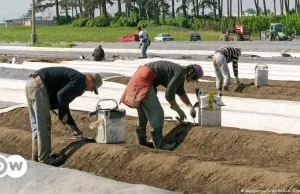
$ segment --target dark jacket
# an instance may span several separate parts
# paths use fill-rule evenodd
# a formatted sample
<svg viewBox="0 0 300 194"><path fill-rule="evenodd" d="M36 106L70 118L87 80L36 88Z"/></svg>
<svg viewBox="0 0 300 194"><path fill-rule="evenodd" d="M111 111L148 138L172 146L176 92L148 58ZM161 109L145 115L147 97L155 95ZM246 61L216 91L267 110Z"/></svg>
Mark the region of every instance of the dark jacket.
<svg viewBox="0 0 300 194"><path fill-rule="evenodd" d="M150 68L156 73L156 77L153 81L153 85L155 88L160 85L164 86L166 89L165 93L165 97L167 101L171 101L175 99L175 94L181 96L185 94L186 94L184 87L185 77L184 78L185 71L184 73L184 68L178 64L168 61L158 61L154 62L151 62L144 65Z"/></svg>
<svg viewBox="0 0 300 194"><path fill-rule="evenodd" d="M44 84L47 90L49 96L50 106L51 109L58 109L59 120L62 120L66 113L68 117L67 125L75 125L74 119L72 117L70 113L69 107L69 103L71 103L76 97L80 96L84 93L85 87L85 83L86 79L85 75L73 69L64 67L50 67L41 69L36 72L40 77Z"/></svg>
<svg viewBox="0 0 300 194"><path fill-rule="evenodd" d="M101 48L96 48L93 53L92 56L93 56L93 60L96 61L100 61L104 59L105 55L104 50Z"/></svg>

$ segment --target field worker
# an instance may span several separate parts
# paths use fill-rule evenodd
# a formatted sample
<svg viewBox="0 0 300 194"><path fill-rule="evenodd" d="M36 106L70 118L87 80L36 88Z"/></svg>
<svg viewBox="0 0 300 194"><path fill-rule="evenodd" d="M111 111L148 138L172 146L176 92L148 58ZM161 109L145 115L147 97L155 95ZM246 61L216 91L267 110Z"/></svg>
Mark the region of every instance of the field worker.
<svg viewBox="0 0 300 194"><path fill-rule="evenodd" d="M148 145L146 138L146 125L148 120L151 127L151 132L153 143L155 148L160 149L171 150L175 148L175 144L164 144L162 131L164 123L164 113L162 107L156 94L158 90L155 88L161 85L166 88L165 95L166 100L168 101L172 109L178 113L180 121L183 121L186 117L184 111L180 108L175 99L175 93L179 96L182 102L188 106L190 110L190 114L194 119L196 116L196 112L191 103L185 91L184 86L185 79L188 82L194 82L204 75L201 66L196 64L183 67L181 65L167 61L156 61L140 66L131 78L122 96L120 101L130 107L137 109L138 117L138 122L135 131L139 144L144 146Z"/></svg>
<svg viewBox="0 0 300 194"><path fill-rule="evenodd" d="M98 88L102 85L102 79L99 73L83 74L73 69L62 67L50 67L41 69L30 75L26 87L26 94L29 112L32 131L32 160L50 165L57 166L63 162L65 156L61 155L56 158L51 158L51 123L50 110L54 109L58 109L58 117L63 124L68 124L72 129L74 135L81 135L82 133L78 128L73 119L70 113L69 104L77 97L82 95L86 91L93 91L97 96L98 92Z"/></svg>
<svg viewBox="0 0 300 194"><path fill-rule="evenodd" d="M139 32L139 36L140 42L139 48L141 48L142 57L145 58L147 58L147 54L146 54L148 46L149 46L149 39L148 35L146 31L142 31L141 28L142 27L137 27L137 31Z"/></svg>
<svg viewBox="0 0 300 194"><path fill-rule="evenodd" d="M105 60L105 54L103 49L101 45L98 46L98 47L94 49L92 56L93 57L93 61L100 61Z"/></svg>
<svg viewBox="0 0 300 194"><path fill-rule="evenodd" d="M219 91L221 94L221 90L228 90L230 83L230 74L228 66L228 63L232 62L234 75L235 76L236 84L239 84L240 82L238 75L238 61L239 57L241 54L241 48L237 46L233 47L227 46L228 47L223 47L218 49L215 53L213 57L213 63L216 76L216 87Z"/></svg>

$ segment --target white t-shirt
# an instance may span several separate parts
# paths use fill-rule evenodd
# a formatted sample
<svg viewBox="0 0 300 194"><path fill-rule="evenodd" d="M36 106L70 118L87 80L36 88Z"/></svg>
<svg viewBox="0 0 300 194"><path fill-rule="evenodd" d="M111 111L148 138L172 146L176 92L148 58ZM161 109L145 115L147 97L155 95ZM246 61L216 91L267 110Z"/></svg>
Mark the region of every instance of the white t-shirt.
<svg viewBox="0 0 300 194"><path fill-rule="evenodd" d="M147 32L143 31L140 31L139 34L140 42L148 40L148 36Z"/></svg>

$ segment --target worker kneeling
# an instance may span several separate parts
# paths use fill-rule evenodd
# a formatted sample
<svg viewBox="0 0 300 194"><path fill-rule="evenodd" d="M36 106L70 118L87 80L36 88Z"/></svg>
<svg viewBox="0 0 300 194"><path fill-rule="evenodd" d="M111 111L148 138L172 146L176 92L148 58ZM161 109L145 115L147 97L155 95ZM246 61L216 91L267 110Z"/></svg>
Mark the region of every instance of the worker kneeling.
<svg viewBox="0 0 300 194"><path fill-rule="evenodd" d="M94 49L93 54L92 52L93 61L100 61L105 60L105 53L101 45L98 46L98 47Z"/></svg>
<svg viewBox="0 0 300 194"><path fill-rule="evenodd" d="M121 102L132 108L136 108L138 113L138 122L135 131L139 144L146 146L148 143L146 139L146 129L147 121L149 121L151 128L151 133L154 147L160 149L171 150L175 148L176 144L164 144L162 131L164 123L164 112L156 94L158 85L162 85L166 88L165 95L166 100L168 101L172 109L178 113L180 121L183 121L186 117L185 112L177 105L175 98L175 94L179 95L182 102L190 108L190 114L194 119L196 116L196 112L191 103L185 91L184 86L185 79L188 82L192 82L196 81L203 76L203 72L202 67L196 64L183 67L175 63L167 61L155 61L157 62L152 62L139 67L135 73L131 78L121 98Z"/></svg>

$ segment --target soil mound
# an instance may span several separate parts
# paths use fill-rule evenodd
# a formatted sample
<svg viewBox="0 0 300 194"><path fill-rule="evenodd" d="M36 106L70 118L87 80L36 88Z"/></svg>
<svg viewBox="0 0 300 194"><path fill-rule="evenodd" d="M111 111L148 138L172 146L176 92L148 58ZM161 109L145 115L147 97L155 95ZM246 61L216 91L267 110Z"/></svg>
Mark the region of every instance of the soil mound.
<svg viewBox="0 0 300 194"><path fill-rule="evenodd" d="M38 62L55 63L61 63L63 61L68 61L77 60L79 59L63 58L59 58L43 57L20 57L20 61L16 63L21 64L25 61L32 62ZM12 58L15 56L5 55L0 55L0 63L12 63Z"/></svg>
<svg viewBox="0 0 300 194"><path fill-rule="evenodd" d="M294 81L283 81L269 80L269 86L261 86L259 87L255 86L253 79L240 79L242 84L238 85L234 84L231 84L228 91L223 91L223 95L225 96L242 97L249 98L266 99L283 100L296 101L300 101L300 82ZM211 88L215 88L215 78L213 77L204 76L202 79L214 82L207 82L191 83L185 83L185 88L186 92L191 93L195 93L195 88L202 88L205 93L206 88L210 87ZM106 80L106 81L110 81L127 85L131 77L114 77ZM159 85L158 90L161 91L165 91L165 88ZM231 83L235 83L235 79L231 79Z"/></svg>
<svg viewBox="0 0 300 194"><path fill-rule="evenodd" d="M126 117L126 144L98 144L89 140L69 140L70 132L68 128L60 124L56 117L52 114L52 143L53 151L66 153L68 158L63 167L72 168L121 181L132 183L141 183L170 190L174 190L186 193L241 193L241 189L300 189L299 179L300 136L283 134L279 135L271 132L253 131L222 127L204 127L194 126L190 123L180 124L166 120L164 129L165 141L170 142L176 141L178 145L174 151L167 151L157 150L137 145L133 132L137 120L133 117ZM27 108L21 108L0 115L0 152L12 154L19 154L29 159L31 155L31 133L28 112ZM86 112L73 111L72 114L79 127L86 136L92 136L96 134L87 127L91 122L95 121L95 117L89 118Z"/></svg>

